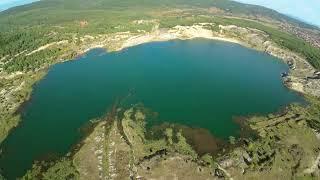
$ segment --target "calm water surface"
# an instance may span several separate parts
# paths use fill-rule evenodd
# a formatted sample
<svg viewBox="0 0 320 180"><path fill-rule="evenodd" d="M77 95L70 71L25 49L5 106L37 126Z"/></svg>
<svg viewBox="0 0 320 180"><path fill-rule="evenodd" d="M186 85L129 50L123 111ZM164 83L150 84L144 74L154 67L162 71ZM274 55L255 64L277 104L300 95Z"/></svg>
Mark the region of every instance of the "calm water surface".
<svg viewBox="0 0 320 180"><path fill-rule="evenodd" d="M116 99L124 97L133 92L130 103L137 103L141 102L147 107L159 113L159 122L169 122L208 129L213 135L222 138L239 135L239 126L232 121L232 117L253 114L264 114L276 111L280 108L293 102L302 101L299 96L286 88L283 84L280 76L281 72L288 71L287 66L279 60L263 53L248 49L236 44L200 39L195 40L160 42L146 44L130 48L120 52L106 53L98 49L91 51L76 61L71 61L53 66L46 77L35 86L31 101L23 113L21 125L13 131L1 146L3 152L0 161L0 165L4 174L10 179L21 176L31 167L33 160L41 158L51 153L63 155L81 138L80 128L89 120L103 115Z"/></svg>

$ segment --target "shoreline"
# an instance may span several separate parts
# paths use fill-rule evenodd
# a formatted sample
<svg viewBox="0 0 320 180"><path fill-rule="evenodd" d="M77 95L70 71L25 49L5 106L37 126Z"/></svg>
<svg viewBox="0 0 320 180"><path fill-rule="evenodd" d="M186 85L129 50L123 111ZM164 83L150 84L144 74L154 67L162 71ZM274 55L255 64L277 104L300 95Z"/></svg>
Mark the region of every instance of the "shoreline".
<svg viewBox="0 0 320 180"><path fill-rule="evenodd" d="M216 36L213 34L209 35L205 33L195 34L189 34L187 37L185 34L165 33L155 32L157 33L149 33L151 34L133 36L122 42L121 41L121 46L117 49L111 51L115 51L117 52L128 48L147 43L157 42L161 42L173 40L189 40L197 38L204 38L204 39L220 41L238 44L258 51L265 52L264 50L253 48L255 47L250 47L250 45L245 42L240 41L234 38L224 37L220 36ZM18 107L17 112L21 114L20 110L24 108L23 106L31 100L34 86L44 77L47 75L49 68L56 64L66 62L66 61L77 60L75 58L59 61L58 61L51 65L47 68L43 68L35 73L39 75L41 74L41 78L40 78L32 83L31 88L30 95L29 93L28 98L23 101ZM93 123L90 132L86 133L79 141L74 143L67 155L68 156L74 156L79 150L83 145L86 139L101 122L96 122L98 123ZM110 51L103 45L95 45L88 48L79 55L82 56L93 49L98 48L104 48L108 52ZM302 95L308 94L308 92L298 91L296 89L289 86L284 79L283 84L290 90L292 90ZM21 125L21 117L17 126L9 130L9 133ZM286 59L280 58L267 52L270 55L276 57L285 63L286 63ZM248 121L242 123L247 123L251 116L244 118ZM248 129L255 131L249 124ZM205 30L212 32L210 30ZM285 107L284 108L288 107L289 105ZM278 112L273 113L277 114Z"/></svg>
<svg viewBox="0 0 320 180"><path fill-rule="evenodd" d="M317 71L307 60L294 52L281 48L275 43L266 38L267 35L255 30L251 30L231 25L227 26L220 26L223 31L227 31L227 33L216 33L210 30L206 29L201 25L195 25L191 26L177 26L164 32L160 32L160 30L145 34L133 36L122 42L121 46L112 51L120 51L127 48L147 43L156 42L161 42L173 40L189 40L197 38L201 38L226 42L233 43L258 51L267 53L269 55L277 58L283 62L286 63L289 68L287 77L282 77L284 85L289 88L289 89L299 93L320 97L320 79L308 79L308 77L313 77ZM242 31L245 29L248 34L244 36L258 35L259 44L255 42L251 39L247 39L240 37L227 37L228 34L238 30Z"/></svg>
<svg viewBox="0 0 320 180"><path fill-rule="evenodd" d="M228 35L230 32L246 30L247 34L258 33L254 30L250 30L231 25L227 26L219 26L221 29L219 33L205 28L202 25L208 25L208 22L200 25L186 26L176 26L170 29L163 30L161 29L157 29L151 32L142 34L132 34L129 32L120 32L110 36L109 39L98 39L91 43L83 44L85 45L79 47L77 51L77 56L81 56L95 48L103 48L108 52L118 51L138 45L154 42L161 42L173 40L187 40L197 38L205 38L205 39L221 41L238 44L242 46L266 53L277 58L285 63L288 63L288 59L295 59L295 64L299 63L304 65L302 68L298 67L295 69L290 69L288 77L283 78L283 82L285 86L294 91L306 95L304 94L320 97L320 87L317 92L316 88L320 85L320 80L313 80L317 86L313 87L308 84L309 80L305 80L305 76L311 75L315 70L305 59L287 50L282 49L267 39L263 39L262 43L263 47L255 47L250 40L241 39ZM75 56L74 58L66 59L61 58L52 64L37 70L35 74L39 74L43 73L42 76L46 75L50 67L55 64L75 60ZM17 112L28 98L17 105L18 108L13 112ZM30 89L38 82L37 77L31 85ZM27 96L32 96L33 88ZM265 36L265 34L260 34L259 38ZM23 73L21 76L27 75L29 73ZM119 43L114 46L112 48L113 43ZM30 84L27 84L27 89L29 88Z"/></svg>
<svg viewBox="0 0 320 180"><path fill-rule="evenodd" d="M145 34L133 36L129 38L125 41L122 44L116 51L142 44L153 42L161 42L173 40L189 40L197 38L205 38L205 39L221 41L239 44L244 46L244 43L234 38L227 37L220 35L214 34L213 31L206 29L203 28L203 26L198 25L195 25L191 26L175 26L174 28L170 29L165 32L161 32L160 30L157 30L153 32Z"/></svg>
<svg viewBox="0 0 320 180"><path fill-rule="evenodd" d="M95 48L104 48L108 52L117 52L127 48L147 43L156 42L161 42L173 40L189 40L197 38L201 38L226 42L233 43L258 51L263 52L280 60L288 65L289 69L286 76L282 77L284 85L289 88L289 89L299 93L320 97L320 79L307 79L310 77L314 77L317 70L304 58L292 51L282 48L278 45L270 40L267 34L259 30L243 28L232 25L224 26L219 25L220 32L217 32L204 28L204 25L212 25L209 23L202 23L191 26L176 26L170 29L160 29L157 27L154 31L142 34L132 34L129 32L122 32L116 33L114 39L105 39L92 44L78 51L78 56L80 56ZM236 34L240 32L241 36ZM116 46L112 46L115 42Z"/></svg>

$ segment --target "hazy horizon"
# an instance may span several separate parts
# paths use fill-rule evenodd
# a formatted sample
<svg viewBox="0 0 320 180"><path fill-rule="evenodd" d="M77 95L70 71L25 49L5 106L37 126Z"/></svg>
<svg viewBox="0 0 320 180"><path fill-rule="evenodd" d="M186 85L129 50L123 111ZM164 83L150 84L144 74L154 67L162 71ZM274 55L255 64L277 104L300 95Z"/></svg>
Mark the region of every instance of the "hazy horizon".
<svg viewBox="0 0 320 180"><path fill-rule="evenodd" d="M27 4L38 1L40 0L0 0L0 11L3 11L13 7L19 6Z"/></svg>
<svg viewBox="0 0 320 180"><path fill-rule="evenodd" d="M266 7L277 11L281 13L299 20L320 27L320 0L310 0L306 1L298 0L233 0L235 1L243 3L258 5Z"/></svg>

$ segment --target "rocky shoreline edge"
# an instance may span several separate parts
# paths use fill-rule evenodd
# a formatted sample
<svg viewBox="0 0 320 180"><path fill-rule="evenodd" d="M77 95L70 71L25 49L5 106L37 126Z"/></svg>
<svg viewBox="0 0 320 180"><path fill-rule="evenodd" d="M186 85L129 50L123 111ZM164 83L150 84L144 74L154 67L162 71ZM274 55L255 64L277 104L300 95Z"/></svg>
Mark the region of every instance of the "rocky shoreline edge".
<svg viewBox="0 0 320 180"><path fill-rule="evenodd" d="M283 76L285 85L291 89L300 92L306 96L310 95L316 97L320 97L320 81L318 71L311 66L306 60L295 53L281 48L276 44L270 41L267 34L259 30L247 28L243 28L232 25L225 26L219 25L219 31L214 31L210 30L210 26L214 26L209 23L201 23L190 26L179 26L169 29L161 29L155 28L152 32L146 33L134 34L127 32L116 33L112 35L107 35L99 37L85 37L83 41L84 44L76 49L77 55L81 55L94 48L105 48L111 51L119 51L134 46L145 43L159 41L165 41L177 39L181 39L183 40L197 38L203 38L226 41L235 43L267 53L276 57L282 60L289 65L290 69L289 72L284 72ZM30 98L31 91L29 86L37 82L36 80L32 81L32 76L31 79L27 84L23 79L18 87L12 87L13 92L23 89L21 86L27 86L29 90L27 93L26 99ZM10 75L4 78L15 78L20 76L29 75L28 73L24 74L18 73ZM282 123L282 117L274 117L266 120L267 122L272 121L278 122L280 118ZM37 73L46 71L49 66L34 73L35 78ZM223 168L220 168L220 174L227 176ZM220 163L224 168L229 167L227 160L226 164ZM241 157L246 157L248 161L252 161L250 156L244 155ZM7 95L5 91L1 90L1 95ZM19 102L12 107L20 107ZM56 44L52 47L61 46L61 44ZM67 61L62 58L59 62ZM300 119L295 117L293 121L299 120ZM264 132L263 128L257 128L263 132ZM260 119L257 123L263 123ZM24 100L20 101L21 104ZM268 128L266 125L264 128Z"/></svg>

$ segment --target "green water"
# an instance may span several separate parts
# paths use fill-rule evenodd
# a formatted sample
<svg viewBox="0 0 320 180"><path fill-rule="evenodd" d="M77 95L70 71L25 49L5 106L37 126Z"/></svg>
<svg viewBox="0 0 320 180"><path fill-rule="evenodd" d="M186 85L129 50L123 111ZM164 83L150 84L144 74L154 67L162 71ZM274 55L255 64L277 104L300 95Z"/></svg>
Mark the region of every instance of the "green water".
<svg viewBox="0 0 320 180"><path fill-rule="evenodd" d="M245 115L264 114L276 111L287 104L302 100L299 96L286 88L282 83L280 76L281 72L287 71L287 66L277 59L268 55L235 44L201 39L196 40L160 42L141 45L120 52L106 53L99 49L93 50L75 61L71 61L53 66L46 77L35 86L31 101L24 110L20 126L13 131L1 146L3 152L0 161L0 166L4 174L10 179L23 175L35 159L40 159L51 153L63 155L70 150L71 146L78 142L81 137L80 128L89 120L103 115L116 99L124 97L131 93L130 103L137 103L141 102L147 107L159 113L159 119L163 122L177 123L194 127L206 128L214 135L221 138L226 138L231 135L235 136L239 135L239 126L232 121L232 117Z"/></svg>

